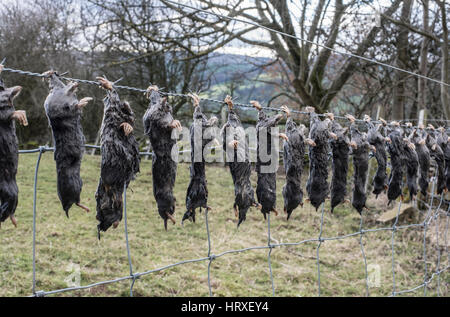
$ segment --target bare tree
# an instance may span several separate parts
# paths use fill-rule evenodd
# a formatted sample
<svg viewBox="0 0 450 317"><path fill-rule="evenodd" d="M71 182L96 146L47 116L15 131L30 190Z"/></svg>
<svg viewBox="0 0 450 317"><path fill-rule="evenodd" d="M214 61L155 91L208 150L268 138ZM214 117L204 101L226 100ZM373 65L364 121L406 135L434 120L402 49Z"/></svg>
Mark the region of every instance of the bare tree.
<svg viewBox="0 0 450 317"><path fill-rule="evenodd" d="M304 1L294 10L301 13L294 16L293 11L287 0L255 0L250 4L246 1L240 0L223 2L208 0L199 0L203 8L208 10L217 9L225 16L242 18L290 35L286 36L273 33L268 34L270 41L257 39L254 35L255 26L242 25L220 17L209 17L200 12L193 12L189 9L182 8L167 1L161 0L166 5L192 21L199 22L204 25L203 33L214 32L221 35L220 40L215 42L204 50L200 50L197 54L205 54L218 49L237 39L244 43L259 46L274 51L285 66L286 78L290 78L290 89L285 90L284 94L297 101L300 106L309 105L314 106L321 112L327 111L333 101L356 71L359 64L357 58L336 59L335 55L328 49L315 47L311 42L317 42L333 49L340 45L344 40L339 38L345 13L357 1L350 1L346 3L342 0L334 0L334 11L329 10L330 2L325 0L320 0L316 2ZM373 44L380 31L378 27L374 26L368 31L366 36L352 47L347 47L348 51L358 55L364 55ZM383 13L387 16L391 16L395 13L402 1L397 0ZM333 74L331 79L325 75L332 70ZM308 41L303 41L296 38L302 38ZM308 21L308 16L313 16Z"/></svg>
<svg viewBox="0 0 450 317"><path fill-rule="evenodd" d="M200 26L185 25L182 20L158 1L124 0L120 1L94 0L86 0L82 6L82 20L86 38L90 44L91 51L102 52L96 56L96 63L102 71L108 73L126 74L124 82L130 77L133 81L132 85L146 86L150 83L155 84L168 91L173 92L187 93L201 90L208 86L208 80L205 69L208 61L208 55L198 57L193 54L193 46L198 44L199 39L195 35L195 29ZM185 104L186 100L182 98L175 98L174 114L178 112L181 107Z"/></svg>

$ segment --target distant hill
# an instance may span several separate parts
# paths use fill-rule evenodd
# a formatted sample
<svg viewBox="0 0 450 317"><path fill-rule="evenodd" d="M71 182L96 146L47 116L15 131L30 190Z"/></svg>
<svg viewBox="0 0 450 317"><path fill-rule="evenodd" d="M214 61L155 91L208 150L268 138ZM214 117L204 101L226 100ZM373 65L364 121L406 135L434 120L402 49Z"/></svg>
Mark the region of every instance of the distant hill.
<svg viewBox="0 0 450 317"><path fill-rule="evenodd" d="M210 58L207 68L206 75L211 77L211 88L204 93L211 99L223 100L228 94L232 94L235 99L240 103L248 103L252 100L257 100L263 103L271 99L275 92L274 87L258 81L256 79L267 79L267 74L259 67L271 61L267 58L251 57L242 55L214 53ZM250 110L245 111L240 111L243 120L255 120L255 112ZM220 105L216 104L209 104L204 106L207 112L220 113Z"/></svg>

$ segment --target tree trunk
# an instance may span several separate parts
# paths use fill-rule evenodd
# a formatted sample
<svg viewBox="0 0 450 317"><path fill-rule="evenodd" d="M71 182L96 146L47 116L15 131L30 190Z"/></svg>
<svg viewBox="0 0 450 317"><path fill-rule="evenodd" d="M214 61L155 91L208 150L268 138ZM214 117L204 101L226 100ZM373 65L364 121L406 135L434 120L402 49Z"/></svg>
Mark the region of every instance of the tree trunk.
<svg viewBox="0 0 450 317"><path fill-rule="evenodd" d="M392 119L397 120L403 120L404 118L406 99L405 92L406 94L406 82L408 75L403 72L397 71L396 76L396 86L394 91L393 104ZM409 45L408 40L409 30L403 26L399 26L399 33L396 44L397 48L397 57L396 61L397 67L404 69L408 68L407 67L408 53L408 47ZM411 14L412 0L404 0L401 15L401 20L409 23Z"/></svg>
<svg viewBox="0 0 450 317"><path fill-rule="evenodd" d="M420 64L419 69L419 73L423 76L427 76L428 68L428 60L429 38L424 35L421 47ZM426 109L427 105L427 81L422 78L418 78L418 111ZM423 27L425 32L429 32L429 0L423 0Z"/></svg>
<svg viewBox="0 0 450 317"><path fill-rule="evenodd" d="M447 22L446 9L445 4L445 0L441 1L437 1L441 11L443 29L442 46L442 76L441 81L448 84L450 83L449 76L449 42L448 38L449 34ZM442 104L446 120L450 118L450 112L449 87L445 85L441 85L441 94Z"/></svg>

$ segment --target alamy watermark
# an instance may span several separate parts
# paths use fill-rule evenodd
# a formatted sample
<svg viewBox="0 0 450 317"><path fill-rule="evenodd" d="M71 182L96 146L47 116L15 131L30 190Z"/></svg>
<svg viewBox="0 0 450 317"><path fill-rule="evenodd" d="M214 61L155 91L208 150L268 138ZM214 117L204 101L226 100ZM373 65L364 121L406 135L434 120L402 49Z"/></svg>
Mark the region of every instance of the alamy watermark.
<svg viewBox="0 0 450 317"><path fill-rule="evenodd" d="M250 127L246 129L239 127L236 128L228 127L222 130L216 127L212 127L204 129L201 125L194 124L192 129L183 128L181 131L173 130L172 139L177 141L177 145L172 148L172 159L178 163L182 162L189 163L201 163L204 159L206 163L259 163L261 173L276 173L279 167L280 149L280 132L278 127L258 130L254 127ZM183 150L179 151L182 144Z"/></svg>

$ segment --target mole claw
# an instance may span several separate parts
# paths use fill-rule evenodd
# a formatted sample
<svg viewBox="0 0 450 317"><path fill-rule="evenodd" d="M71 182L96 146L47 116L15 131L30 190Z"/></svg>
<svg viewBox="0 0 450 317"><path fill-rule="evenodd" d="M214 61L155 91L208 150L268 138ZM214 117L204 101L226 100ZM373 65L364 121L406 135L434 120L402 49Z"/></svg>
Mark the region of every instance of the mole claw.
<svg viewBox="0 0 450 317"><path fill-rule="evenodd" d="M16 219L13 215L11 216L10 217L11 221L16 229L18 226L18 224Z"/></svg>
<svg viewBox="0 0 450 317"><path fill-rule="evenodd" d="M176 225L176 221L174 217L170 213L166 213L167 216L169 220L172 220L170 221L174 224L172 225Z"/></svg>
<svg viewBox="0 0 450 317"><path fill-rule="evenodd" d="M88 213L90 213L90 209L87 207L79 203L75 205L79 206L78 207L84 210Z"/></svg>

